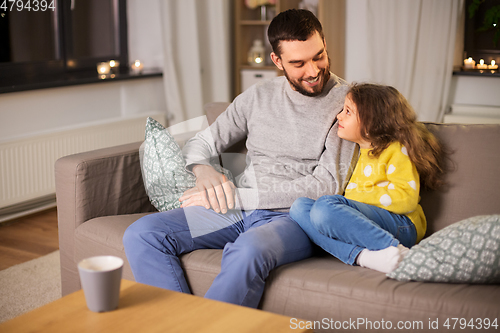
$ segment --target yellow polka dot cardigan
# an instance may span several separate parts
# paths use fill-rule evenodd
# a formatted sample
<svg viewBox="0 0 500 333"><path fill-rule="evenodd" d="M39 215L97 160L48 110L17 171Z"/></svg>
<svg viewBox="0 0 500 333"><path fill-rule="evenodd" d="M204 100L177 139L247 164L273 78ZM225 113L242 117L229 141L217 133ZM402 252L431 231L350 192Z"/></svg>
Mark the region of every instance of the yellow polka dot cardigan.
<svg viewBox="0 0 500 333"><path fill-rule="evenodd" d="M370 149L360 149L360 156L352 176L345 190L345 197L357 201L383 208L391 212L408 216L415 226L417 233L417 242L423 238L426 230L426 220L422 209L419 204L420 198L419 194L420 188L419 176L415 166L409 158L406 148L398 142L393 142L384 150L378 158L371 157L369 154Z"/></svg>

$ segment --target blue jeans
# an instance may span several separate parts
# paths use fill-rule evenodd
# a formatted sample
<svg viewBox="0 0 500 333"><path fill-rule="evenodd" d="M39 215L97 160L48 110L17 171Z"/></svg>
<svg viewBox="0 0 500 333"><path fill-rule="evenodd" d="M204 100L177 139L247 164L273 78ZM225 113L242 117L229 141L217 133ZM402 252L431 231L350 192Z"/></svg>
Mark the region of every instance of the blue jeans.
<svg viewBox="0 0 500 333"><path fill-rule="evenodd" d="M415 227L407 216L392 213L384 209L374 206L347 199L340 195L327 195L315 200L303 197L296 200L290 210L290 215L301 227L313 242L345 263L352 265L356 264L356 258L363 249L378 250L401 244L409 248L415 244L417 235Z"/></svg>
<svg viewBox="0 0 500 333"><path fill-rule="evenodd" d="M290 218L288 213L282 213L264 210L257 210L250 213L231 211L225 214L220 214L202 207L189 207L148 215L134 222L125 232L123 240L126 254L136 281L142 283L181 292L191 293L180 264L179 255L199 249L223 249L223 254L220 272L204 297L217 300L256 308L262 296L266 279L272 269L278 266L310 257L312 253L312 243L300 227ZM186 214L190 220L197 219L197 223L187 223ZM197 228L204 230L191 230ZM192 237L198 234L202 236Z"/></svg>

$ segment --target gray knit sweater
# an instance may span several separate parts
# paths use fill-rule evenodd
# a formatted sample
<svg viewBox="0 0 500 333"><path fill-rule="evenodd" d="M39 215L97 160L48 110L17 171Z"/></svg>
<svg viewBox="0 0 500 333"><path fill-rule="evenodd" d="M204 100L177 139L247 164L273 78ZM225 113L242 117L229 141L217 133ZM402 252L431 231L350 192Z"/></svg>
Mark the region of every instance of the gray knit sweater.
<svg viewBox="0 0 500 333"><path fill-rule="evenodd" d="M252 209L266 209L287 211L296 198L303 196L316 199L325 194L339 194L343 192L357 159L358 153L356 144L340 139L337 135L336 115L342 110L345 97L348 88L345 81L332 74L322 94L315 97L307 97L292 89L286 78L282 76L256 84L240 94L212 125L189 140L183 149L188 168L196 164L208 164L233 144L247 137L247 166L243 174L236 177L237 193L237 207L247 210Z"/></svg>

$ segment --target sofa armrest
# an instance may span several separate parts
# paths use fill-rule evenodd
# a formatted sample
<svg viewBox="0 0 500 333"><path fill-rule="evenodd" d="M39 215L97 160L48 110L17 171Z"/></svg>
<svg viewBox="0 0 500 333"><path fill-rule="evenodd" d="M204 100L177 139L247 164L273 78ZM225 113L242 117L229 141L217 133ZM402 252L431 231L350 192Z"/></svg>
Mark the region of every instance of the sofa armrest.
<svg viewBox="0 0 500 333"><path fill-rule="evenodd" d="M98 217L150 212L156 211L155 207L151 205L144 186L140 164L139 149L142 142L128 144L65 156L57 160L55 164L55 178L58 219L59 245L61 260L61 280L70 279L70 274L65 269L75 266L74 257L75 229L85 222ZM182 146L194 133L184 133L174 136L177 142Z"/></svg>
<svg viewBox="0 0 500 333"><path fill-rule="evenodd" d="M155 211L149 200L144 187L140 163L139 150L142 142L133 143L66 156L56 161L55 170L56 193L58 210L58 216L65 224L70 223L73 230L81 224L90 219L103 216L119 215ZM178 134L174 137L181 147L195 132Z"/></svg>
<svg viewBox="0 0 500 333"><path fill-rule="evenodd" d="M96 217L153 211L154 207L150 203L145 191L142 179L139 155L140 142L97 150L66 156L58 159L55 164L55 179L58 214L58 226L62 284L67 286L66 280L71 281L71 269L75 268L74 257L75 229L85 222Z"/></svg>
<svg viewBox="0 0 500 333"><path fill-rule="evenodd" d="M66 225L71 221L73 231L79 225L95 217L143 212L151 210L148 198L145 192L140 168L139 153L140 142L107 148L66 156L56 161L55 170L56 193L59 219Z"/></svg>

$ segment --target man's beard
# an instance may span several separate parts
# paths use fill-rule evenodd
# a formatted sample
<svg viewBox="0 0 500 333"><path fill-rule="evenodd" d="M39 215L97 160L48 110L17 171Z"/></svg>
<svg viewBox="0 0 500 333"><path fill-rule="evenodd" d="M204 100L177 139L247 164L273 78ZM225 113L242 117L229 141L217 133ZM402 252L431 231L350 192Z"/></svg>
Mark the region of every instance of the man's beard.
<svg viewBox="0 0 500 333"><path fill-rule="evenodd" d="M321 94L328 81L330 77L330 61L328 61L327 67L322 69L318 74L320 82L321 83L311 88L314 90L311 92L305 89L300 83L296 81L292 81L289 77L284 67L283 69L284 75L296 91L306 96L311 97L317 96Z"/></svg>

